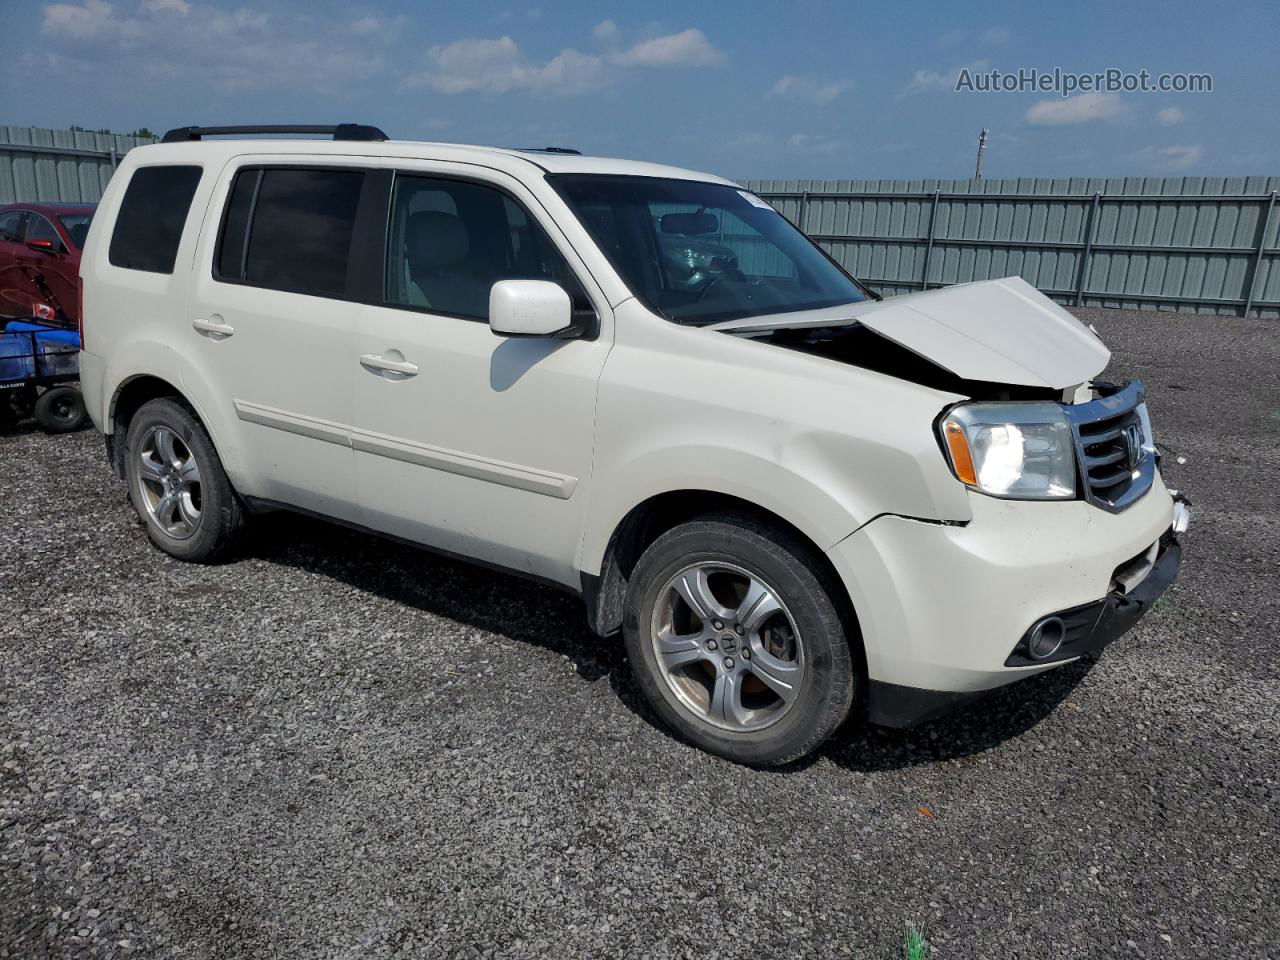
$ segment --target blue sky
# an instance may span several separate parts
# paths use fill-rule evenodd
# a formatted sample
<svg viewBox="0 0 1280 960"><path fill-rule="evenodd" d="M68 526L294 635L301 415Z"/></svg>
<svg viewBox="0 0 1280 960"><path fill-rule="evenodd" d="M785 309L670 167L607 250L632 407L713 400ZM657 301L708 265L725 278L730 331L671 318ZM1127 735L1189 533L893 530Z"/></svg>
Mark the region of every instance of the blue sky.
<svg viewBox="0 0 1280 960"><path fill-rule="evenodd" d="M758 2L614 4L596 2L409 2L405 0L74 0L0 0L0 31L22 51L0 79L0 124L162 129L188 123L357 121L379 124L394 137L517 145L571 145L589 152L667 162L744 178L966 177L971 175L977 131L991 128L986 176L1252 175L1280 173L1280 73L1273 45L1280 32L1280 8L1271 0L1216 7L1187 2L949 3ZM1213 92L1087 94L954 92L955 76L966 65L974 72L1020 68L1209 73Z"/></svg>

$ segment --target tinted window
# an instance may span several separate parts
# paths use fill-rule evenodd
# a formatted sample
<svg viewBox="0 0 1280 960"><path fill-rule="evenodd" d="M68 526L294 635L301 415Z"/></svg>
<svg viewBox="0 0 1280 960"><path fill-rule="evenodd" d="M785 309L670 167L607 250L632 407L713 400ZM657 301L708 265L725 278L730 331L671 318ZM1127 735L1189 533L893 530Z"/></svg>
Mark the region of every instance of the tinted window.
<svg viewBox="0 0 1280 960"><path fill-rule="evenodd" d="M219 277L278 290L324 296L343 296L346 291L352 234L365 173L345 170L270 168L240 171L232 191L217 254L217 268Z"/></svg>
<svg viewBox="0 0 1280 960"><path fill-rule="evenodd" d="M109 250L109 260L114 266L159 273L172 273L187 214L202 171L198 166L151 166L137 169L132 176L117 216Z"/></svg>
<svg viewBox="0 0 1280 960"><path fill-rule="evenodd" d="M18 242L20 238L20 229L23 211L11 211L4 213L0 213L0 240Z"/></svg>
<svg viewBox="0 0 1280 960"><path fill-rule="evenodd" d="M399 175L395 180L388 247L385 295L388 304L477 319L487 319L490 287L498 280L520 278L549 280L560 283L575 300L575 310L592 310L561 254L540 227L517 203L497 189L469 182Z"/></svg>
<svg viewBox="0 0 1280 960"><path fill-rule="evenodd" d="M230 196L219 242L215 275L224 279L243 280L247 250L245 239L251 205L263 173L261 169L241 170L237 175Z"/></svg>
<svg viewBox="0 0 1280 960"><path fill-rule="evenodd" d="M58 217L70 237L77 249L83 249L93 217L92 212L82 214L65 214Z"/></svg>

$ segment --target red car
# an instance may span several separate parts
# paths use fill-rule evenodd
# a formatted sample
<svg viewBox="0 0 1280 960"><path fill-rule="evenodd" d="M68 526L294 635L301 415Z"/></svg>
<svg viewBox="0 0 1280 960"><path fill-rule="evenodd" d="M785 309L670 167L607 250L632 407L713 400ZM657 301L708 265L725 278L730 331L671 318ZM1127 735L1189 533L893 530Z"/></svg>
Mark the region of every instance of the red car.
<svg viewBox="0 0 1280 960"><path fill-rule="evenodd" d="M23 204L0 205L0 316L33 317L75 328L79 321L79 269L81 254L96 205L83 203L49 204Z"/></svg>

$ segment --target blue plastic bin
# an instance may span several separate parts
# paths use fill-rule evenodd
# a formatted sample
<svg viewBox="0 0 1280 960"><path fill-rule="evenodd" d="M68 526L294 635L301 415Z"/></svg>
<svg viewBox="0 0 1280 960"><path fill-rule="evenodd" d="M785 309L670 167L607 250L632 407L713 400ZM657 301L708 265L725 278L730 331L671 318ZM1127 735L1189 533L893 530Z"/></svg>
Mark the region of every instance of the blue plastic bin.
<svg viewBox="0 0 1280 960"><path fill-rule="evenodd" d="M0 335L0 383L27 380L35 376L31 339L23 335Z"/></svg>
<svg viewBox="0 0 1280 960"><path fill-rule="evenodd" d="M11 321L4 327L7 334L35 334L35 349L38 356L37 362L33 363L31 359L10 359L11 368L6 369L4 360L0 358L0 381L24 379L33 375L46 376L73 376L78 374L78 353L81 345L78 331L52 328L42 324L19 321ZM0 339L7 344L12 344L10 357L16 354L31 354L32 340L28 335L17 336L5 336Z"/></svg>

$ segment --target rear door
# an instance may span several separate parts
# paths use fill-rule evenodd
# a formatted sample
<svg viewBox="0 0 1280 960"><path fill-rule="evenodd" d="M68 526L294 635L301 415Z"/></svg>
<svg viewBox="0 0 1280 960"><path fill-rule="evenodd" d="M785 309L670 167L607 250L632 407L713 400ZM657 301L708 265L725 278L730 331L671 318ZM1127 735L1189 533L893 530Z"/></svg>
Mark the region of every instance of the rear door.
<svg viewBox="0 0 1280 960"><path fill-rule="evenodd" d="M596 389L613 331L607 303L580 260L533 195L511 176L470 166L425 163L393 174L380 282L357 325L353 432L358 486L368 526L467 556L576 586L575 563L591 475ZM564 285L578 309L599 322L593 336L577 339L498 337L488 327L488 301L491 284L510 277L550 280Z"/></svg>
<svg viewBox="0 0 1280 960"><path fill-rule="evenodd" d="M350 439L351 375L355 352L353 324L357 312L348 281L354 228L367 176L363 169L322 159L291 158L288 164L245 158L224 170L217 185L196 255L183 374L189 390L219 407L238 448L243 493L346 520L358 520Z"/></svg>

